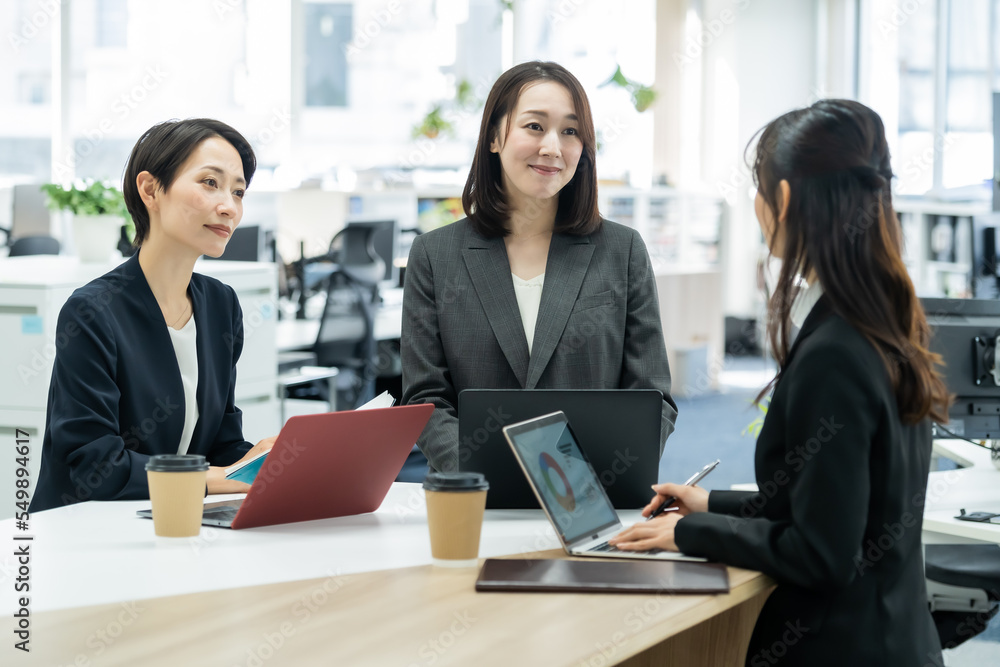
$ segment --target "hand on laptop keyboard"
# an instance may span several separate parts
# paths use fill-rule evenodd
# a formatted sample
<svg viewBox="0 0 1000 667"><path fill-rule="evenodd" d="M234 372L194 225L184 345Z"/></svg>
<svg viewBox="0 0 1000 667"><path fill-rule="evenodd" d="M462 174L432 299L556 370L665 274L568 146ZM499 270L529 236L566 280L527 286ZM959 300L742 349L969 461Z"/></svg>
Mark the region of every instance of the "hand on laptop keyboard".
<svg viewBox="0 0 1000 667"><path fill-rule="evenodd" d="M612 545L607 542L597 545L588 551L595 551L613 553L613 552L632 553L644 553L655 554L661 552L662 550L657 548L642 552L633 552L635 551L627 552L623 551Z"/></svg>

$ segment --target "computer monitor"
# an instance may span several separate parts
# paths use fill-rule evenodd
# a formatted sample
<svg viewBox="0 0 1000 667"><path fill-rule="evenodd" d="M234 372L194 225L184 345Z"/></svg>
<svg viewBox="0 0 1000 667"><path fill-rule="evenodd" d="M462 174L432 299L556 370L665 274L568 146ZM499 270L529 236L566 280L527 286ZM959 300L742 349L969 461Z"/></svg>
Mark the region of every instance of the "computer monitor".
<svg viewBox="0 0 1000 667"><path fill-rule="evenodd" d="M972 278L971 283L973 296L978 299L995 299L1000 298L1000 271L998 271L998 257L1000 253L1000 213L991 213L972 217Z"/></svg>
<svg viewBox="0 0 1000 667"><path fill-rule="evenodd" d="M48 199L37 183L15 185L12 190L12 217L11 234L12 238L40 235L52 235L51 214L46 203Z"/></svg>
<svg viewBox="0 0 1000 667"><path fill-rule="evenodd" d="M263 231L259 225L241 225L235 229L226 246L224 253L219 257L214 259L233 261L257 261L271 262L275 261L273 242L273 233L269 230Z"/></svg>
<svg viewBox="0 0 1000 667"><path fill-rule="evenodd" d="M993 197L993 212L1000 212L1000 91L994 91L993 96L993 140L994 148L993 153L994 157L993 162L993 181L992 185Z"/></svg>
<svg viewBox="0 0 1000 667"><path fill-rule="evenodd" d="M932 330L930 349L941 355L945 363L944 376L946 387L956 398L949 411L949 424L933 427L934 437L945 439L953 437L948 431L962 437L972 439L1000 439L1000 370L997 350L1000 337L1000 301L983 299L956 299L922 298L921 302Z"/></svg>
<svg viewBox="0 0 1000 667"><path fill-rule="evenodd" d="M374 229L373 240L374 252L385 262L385 271L381 282L390 283L394 286L398 283L399 273L399 268L395 263L398 246L398 232L396 220L358 221L347 221L347 227L369 228ZM344 265L358 264L368 261L367 256L362 254L366 252L364 248L358 245L346 244L344 248L345 256Z"/></svg>

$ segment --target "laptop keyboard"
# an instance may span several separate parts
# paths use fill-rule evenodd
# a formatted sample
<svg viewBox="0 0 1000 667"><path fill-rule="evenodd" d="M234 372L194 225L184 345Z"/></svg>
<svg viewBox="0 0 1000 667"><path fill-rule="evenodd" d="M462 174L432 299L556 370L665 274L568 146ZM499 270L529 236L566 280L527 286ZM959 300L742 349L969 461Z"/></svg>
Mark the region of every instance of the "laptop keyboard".
<svg viewBox="0 0 1000 667"><path fill-rule="evenodd" d="M230 522L235 519L238 509L234 508L215 508L213 509L206 509L203 514L203 518L208 519Z"/></svg>
<svg viewBox="0 0 1000 667"><path fill-rule="evenodd" d="M235 518L241 504L243 500L236 500L232 501L224 501L217 503L208 504L204 507L203 514L203 518L221 521L231 523Z"/></svg>
<svg viewBox="0 0 1000 667"><path fill-rule="evenodd" d="M634 554L638 552L630 551L627 552L619 549L613 545L611 545L607 542L604 542L588 550L590 552L602 552L613 553L617 552ZM652 554L660 553L663 550L657 548L637 553Z"/></svg>

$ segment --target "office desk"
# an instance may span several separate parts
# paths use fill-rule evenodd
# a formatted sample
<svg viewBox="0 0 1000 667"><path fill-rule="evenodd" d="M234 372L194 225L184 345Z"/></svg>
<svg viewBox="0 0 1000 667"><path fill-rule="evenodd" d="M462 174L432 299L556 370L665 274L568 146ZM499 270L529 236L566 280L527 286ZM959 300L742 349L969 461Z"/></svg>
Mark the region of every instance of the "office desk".
<svg viewBox="0 0 1000 667"><path fill-rule="evenodd" d="M741 664L751 628L773 582L758 573L730 568L732 592L718 596L690 596L474 593L475 570L448 570L431 566L422 490L415 484L395 484L381 508L373 514L241 531L203 528L200 537L166 543L153 537L152 524L133 515L149 502L90 503L31 515L31 598L32 664L225 665L479 665L502 664L547 665L616 664L641 654L641 660L674 656L679 664ZM480 556L522 555L563 556L550 526L539 511L487 511ZM11 583L17 571L12 549L3 549L0 610L9 620L16 605ZM9 640L0 650L5 664L20 664ZM0 532L11 546L14 524L6 519ZM624 512L623 521L636 521L638 512Z"/></svg>
<svg viewBox="0 0 1000 667"><path fill-rule="evenodd" d="M1000 544L1000 524L987 524L956 520L955 517L963 507L967 512L980 511L1000 512L1000 471L992 463L989 450L967 442L956 440L935 442L936 449L967 467L963 469L931 472L929 476L923 526L923 542L933 544L977 543L988 542Z"/></svg>

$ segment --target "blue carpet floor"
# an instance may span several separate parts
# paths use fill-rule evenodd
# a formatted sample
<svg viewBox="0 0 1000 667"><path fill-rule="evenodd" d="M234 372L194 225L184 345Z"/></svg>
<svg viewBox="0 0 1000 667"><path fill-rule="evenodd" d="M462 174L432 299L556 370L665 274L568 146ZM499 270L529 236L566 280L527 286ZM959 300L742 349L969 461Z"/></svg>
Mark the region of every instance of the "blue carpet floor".
<svg viewBox="0 0 1000 667"><path fill-rule="evenodd" d="M774 373L773 363L759 358L728 358L720 374L720 390L686 398L677 398L678 416L675 432L668 438L659 469L659 481L682 482L707 463L718 458L722 462L700 485L708 489L728 489L733 484L754 482L753 457L756 437L745 432L748 426L762 414L752 401ZM956 648L944 651L945 665L949 667L991 667L1000 665L1000 614L983 633Z"/></svg>

